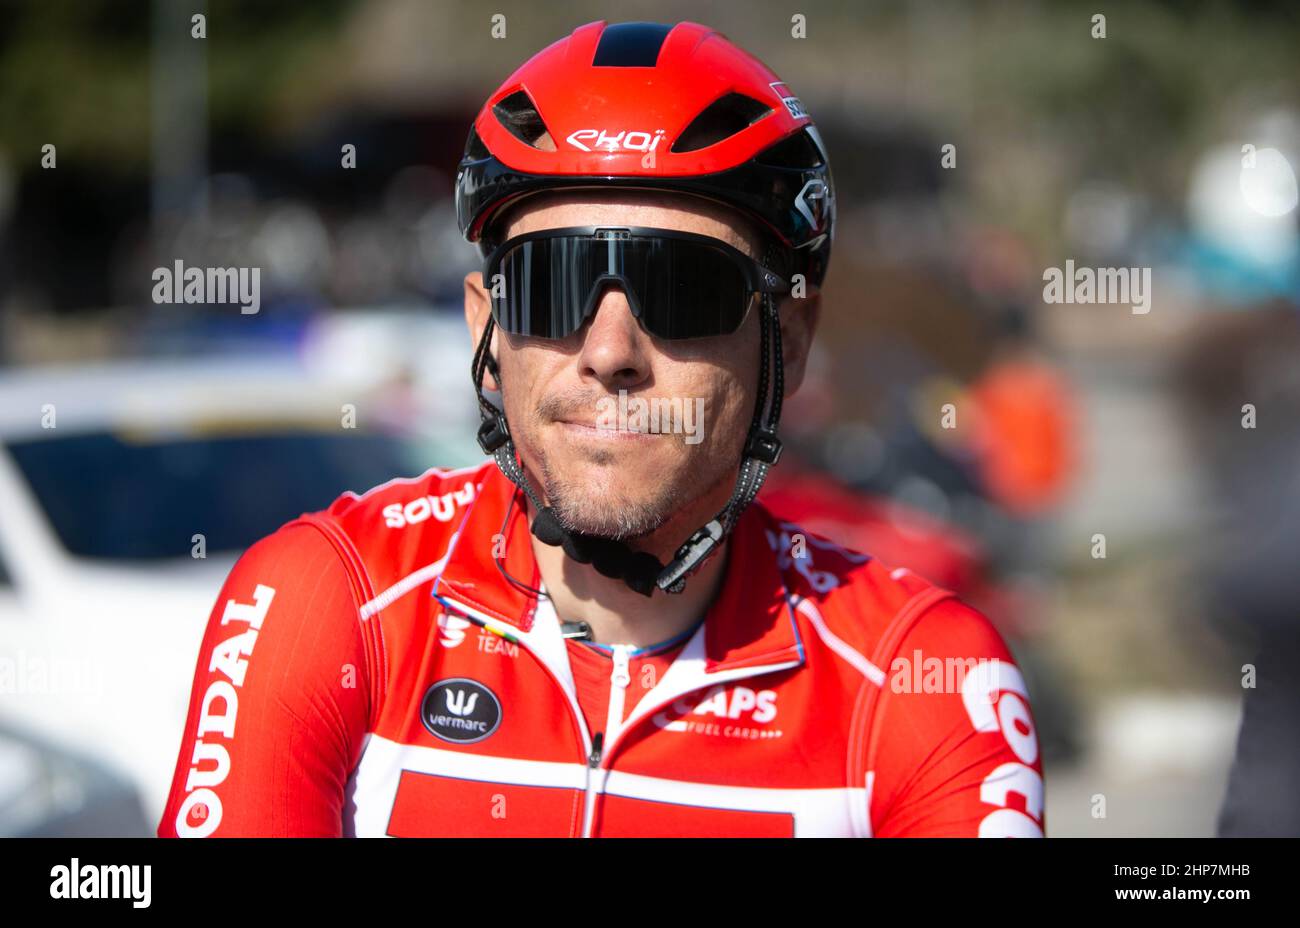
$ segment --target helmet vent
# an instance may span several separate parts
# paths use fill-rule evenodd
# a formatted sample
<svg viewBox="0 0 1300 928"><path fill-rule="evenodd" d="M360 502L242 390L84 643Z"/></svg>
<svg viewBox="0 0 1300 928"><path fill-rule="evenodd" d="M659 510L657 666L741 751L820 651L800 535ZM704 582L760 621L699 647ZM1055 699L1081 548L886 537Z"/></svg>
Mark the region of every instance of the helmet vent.
<svg viewBox="0 0 1300 928"><path fill-rule="evenodd" d="M556 145L531 98L525 91L519 90L503 99L492 107L493 113L504 128L521 141L534 148L543 151L556 151Z"/></svg>
<svg viewBox="0 0 1300 928"><path fill-rule="evenodd" d="M821 166L824 162L821 152L806 130L801 131L771 146L756 156L755 160L762 164L776 167L807 170Z"/></svg>
<svg viewBox="0 0 1300 928"><path fill-rule="evenodd" d="M710 146L734 135L771 113L771 109L756 99L740 93L733 92L725 95L708 106L695 118L669 149L675 153L690 152Z"/></svg>

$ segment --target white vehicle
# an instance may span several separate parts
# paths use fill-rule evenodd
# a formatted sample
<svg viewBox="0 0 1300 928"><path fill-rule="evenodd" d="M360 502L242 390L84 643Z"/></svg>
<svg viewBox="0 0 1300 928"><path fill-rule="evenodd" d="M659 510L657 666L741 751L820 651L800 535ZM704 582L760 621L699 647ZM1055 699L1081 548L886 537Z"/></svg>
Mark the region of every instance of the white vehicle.
<svg viewBox="0 0 1300 928"><path fill-rule="evenodd" d="M467 351L457 341L440 350L421 334L420 365L396 364L392 358L340 375L340 364L281 358L111 363L0 372L0 726L37 735L43 743L88 759L136 788L146 817L156 824L170 786L203 630L225 574L243 548L300 513L324 507L345 490L361 491L396 476L478 460ZM464 387L430 388L452 375L451 359ZM316 345L330 358L333 336Z"/></svg>

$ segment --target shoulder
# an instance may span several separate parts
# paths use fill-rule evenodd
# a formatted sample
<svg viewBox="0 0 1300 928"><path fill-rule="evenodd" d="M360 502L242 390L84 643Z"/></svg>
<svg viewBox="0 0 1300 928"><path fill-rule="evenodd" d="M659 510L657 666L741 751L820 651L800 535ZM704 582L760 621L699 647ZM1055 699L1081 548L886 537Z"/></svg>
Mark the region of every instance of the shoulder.
<svg viewBox="0 0 1300 928"><path fill-rule="evenodd" d="M887 564L868 553L857 551L763 511L764 527L794 607L827 631L872 661L887 661L893 651L919 625L941 637L950 634L968 640L998 635L984 615L965 605L949 590L935 584L907 568Z"/></svg>
<svg viewBox="0 0 1300 928"><path fill-rule="evenodd" d="M489 461L476 466L458 469L432 468L415 477L393 479L361 493L349 492L342 494L326 509L301 516L294 524L311 524L327 535L372 587L372 593L390 586L417 568L441 556L478 497L493 463Z"/></svg>
<svg viewBox="0 0 1300 928"><path fill-rule="evenodd" d="M904 568L894 567L765 514L767 532L791 602L809 642L820 642L823 657L855 666L866 677L853 700L851 755L855 777L867 778L873 833L880 835L953 836L1043 834L1043 785L1037 740L1026 685L1007 647L989 619L949 591Z"/></svg>
<svg viewBox="0 0 1300 928"><path fill-rule="evenodd" d="M432 468L415 477L395 478L363 492L341 493L326 509L304 513L253 544L235 566L240 575L276 576L282 584L300 585L326 573L344 578L355 606L361 607L414 570L441 557L480 492L488 467L496 466L489 462L480 466L458 469Z"/></svg>
<svg viewBox="0 0 1300 928"><path fill-rule="evenodd" d="M298 676L308 667L325 666L318 674L323 685L330 685L341 655L356 655L359 648L370 685L370 707L381 706L387 675L385 633L379 621L370 621L378 597L422 566L441 557L480 491L485 467L456 470L433 468L415 477L394 479L361 493L344 492L326 509L303 514L250 546L228 576L220 601L255 602L277 633L260 645L264 664L274 660L291 661Z"/></svg>
<svg viewBox="0 0 1300 928"><path fill-rule="evenodd" d="M434 525L452 523L456 512L462 513L472 503L487 471L493 464L489 461L472 467L453 469L434 467L414 477L395 478L361 493L344 492L326 509L313 514L330 520L351 534L362 534L373 530L376 523L390 529L399 530L432 521Z"/></svg>

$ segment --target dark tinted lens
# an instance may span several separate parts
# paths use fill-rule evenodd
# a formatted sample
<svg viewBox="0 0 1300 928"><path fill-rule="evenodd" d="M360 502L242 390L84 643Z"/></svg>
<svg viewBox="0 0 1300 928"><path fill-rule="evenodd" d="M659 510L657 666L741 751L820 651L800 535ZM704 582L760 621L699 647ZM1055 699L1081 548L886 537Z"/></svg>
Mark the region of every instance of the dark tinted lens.
<svg viewBox="0 0 1300 928"><path fill-rule="evenodd" d="M600 279L612 273L623 278L648 333L666 340L703 337L733 333L742 322L751 298L744 271L730 254L704 243L668 238L638 237L615 241L576 235L545 238L522 242L507 250L489 274L502 276L501 297L493 299L494 317L503 330L512 334L558 339L566 337L582 326L585 307ZM493 290L496 284L491 275L484 284Z"/></svg>
<svg viewBox="0 0 1300 928"><path fill-rule="evenodd" d="M581 326L584 301L590 290L592 257L589 242L565 238L550 238L524 242L506 252L491 273L502 275L501 297L493 299L494 317L503 330L511 334L557 339L565 337ZM490 279L484 284L494 291L497 281Z"/></svg>
<svg viewBox="0 0 1300 928"><path fill-rule="evenodd" d="M634 281L646 330L657 337L668 339L698 338L733 333L742 322L749 303L750 293L743 270L729 254L702 243L672 239L649 240L639 239L629 253L629 275Z"/></svg>

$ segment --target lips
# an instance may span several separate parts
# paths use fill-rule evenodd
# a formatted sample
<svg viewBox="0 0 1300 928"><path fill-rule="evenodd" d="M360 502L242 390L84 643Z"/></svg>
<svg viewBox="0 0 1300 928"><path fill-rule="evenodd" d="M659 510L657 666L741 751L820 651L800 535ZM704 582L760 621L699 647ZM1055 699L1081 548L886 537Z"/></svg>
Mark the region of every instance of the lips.
<svg viewBox="0 0 1300 928"><path fill-rule="evenodd" d="M611 428L607 426L602 426L593 421L580 420L574 419L559 420L560 424L601 431L638 431L633 429Z"/></svg>
<svg viewBox="0 0 1300 928"><path fill-rule="evenodd" d="M656 433L645 431L637 431L629 429L600 427L590 421L557 420L556 424L568 431L587 437L606 439L646 439L655 437Z"/></svg>

